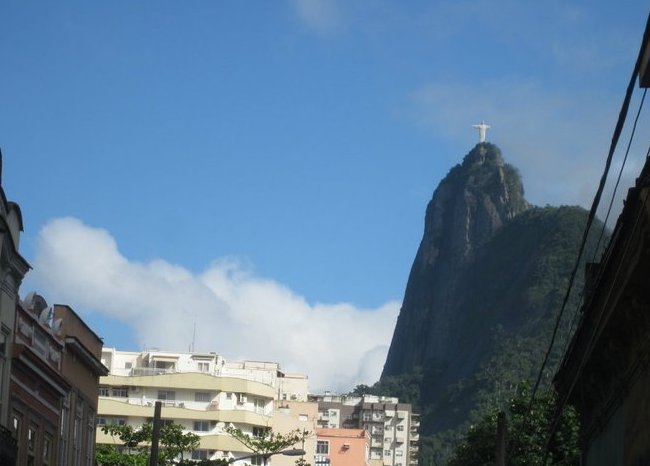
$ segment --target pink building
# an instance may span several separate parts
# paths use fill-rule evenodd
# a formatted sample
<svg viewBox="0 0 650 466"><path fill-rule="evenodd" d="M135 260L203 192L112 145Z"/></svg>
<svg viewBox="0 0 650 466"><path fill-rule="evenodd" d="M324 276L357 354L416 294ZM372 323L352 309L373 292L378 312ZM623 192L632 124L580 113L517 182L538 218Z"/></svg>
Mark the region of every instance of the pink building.
<svg viewBox="0 0 650 466"><path fill-rule="evenodd" d="M324 428L320 428L316 430L317 440L314 466L368 466L369 450L370 438L364 429Z"/></svg>

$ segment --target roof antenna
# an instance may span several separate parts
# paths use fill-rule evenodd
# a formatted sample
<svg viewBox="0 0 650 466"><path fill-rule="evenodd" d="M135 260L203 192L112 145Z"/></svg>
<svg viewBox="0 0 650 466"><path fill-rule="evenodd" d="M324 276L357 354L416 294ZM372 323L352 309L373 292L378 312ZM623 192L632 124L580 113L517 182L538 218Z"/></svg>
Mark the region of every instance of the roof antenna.
<svg viewBox="0 0 650 466"><path fill-rule="evenodd" d="M194 353L195 349L195 345L196 329L196 319L195 317L193 328L193 335L192 340L190 353Z"/></svg>

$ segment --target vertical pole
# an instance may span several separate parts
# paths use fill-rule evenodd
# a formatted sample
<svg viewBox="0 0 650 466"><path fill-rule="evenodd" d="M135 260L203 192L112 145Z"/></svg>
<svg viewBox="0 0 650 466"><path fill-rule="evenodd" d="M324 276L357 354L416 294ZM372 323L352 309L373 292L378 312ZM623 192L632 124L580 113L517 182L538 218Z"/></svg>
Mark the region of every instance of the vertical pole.
<svg viewBox="0 0 650 466"><path fill-rule="evenodd" d="M506 456L506 432L507 430L506 417L505 413L502 411L498 413L497 425L496 442L496 466L505 466Z"/></svg>
<svg viewBox="0 0 650 466"><path fill-rule="evenodd" d="M162 401L156 401L155 403L153 423L151 448L149 466L158 466L159 447L159 443L161 423L161 411Z"/></svg>

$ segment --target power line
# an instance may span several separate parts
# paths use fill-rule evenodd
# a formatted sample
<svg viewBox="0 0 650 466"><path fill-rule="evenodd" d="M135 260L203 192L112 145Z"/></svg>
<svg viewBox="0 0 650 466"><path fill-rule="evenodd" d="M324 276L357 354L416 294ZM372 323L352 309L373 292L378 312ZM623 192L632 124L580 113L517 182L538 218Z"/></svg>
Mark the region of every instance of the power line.
<svg viewBox="0 0 650 466"><path fill-rule="evenodd" d="M622 164L615 184L606 215L594 252L594 255L591 260L594 261L606 228L606 225L610 215L615 198L616 193L627 161L633 139L635 134L638 121L644 102L647 90L646 87L643 92L640 104L634 122Z"/></svg>
<svg viewBox="0 0 650 466"><path fill-rule="evenodd" d="M570 296L584 250L586 245L589 232L593 223L600 200L604 189L614 153L625 122L639 69L644 47L641 47L632 74L618 118L612 139L604 170L599 183L598 188L591 206L578 253L570 278L567 290L560 310L557 317L549 346L547 350L531 395L531 399L529 405L529 412L532 407L545 367L547 363L556 338L560 323Z"/></svg>

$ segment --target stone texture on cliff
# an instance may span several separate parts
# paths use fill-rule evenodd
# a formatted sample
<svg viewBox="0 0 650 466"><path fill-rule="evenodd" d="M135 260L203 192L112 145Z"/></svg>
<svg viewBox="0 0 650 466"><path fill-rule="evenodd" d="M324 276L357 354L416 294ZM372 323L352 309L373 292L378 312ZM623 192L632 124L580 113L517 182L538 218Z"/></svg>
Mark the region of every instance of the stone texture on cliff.
<svg viewBox="0 0 650 466"><path fill-rule="evenodd" d="M522 183L516 169L505 163L498 147L489 143L479 143L465 156L463 162L451 169L435 191L426 211L424 234L411 270L404 299L382 376L406 373L418 366L441 369L450 362L450 356L456 349L455 336L461 323L458 316L453 314L454 302L458 294L459 281L467 264L472 260L476 251L484 244L507 222L530 207L524 198Z"/></svg>

